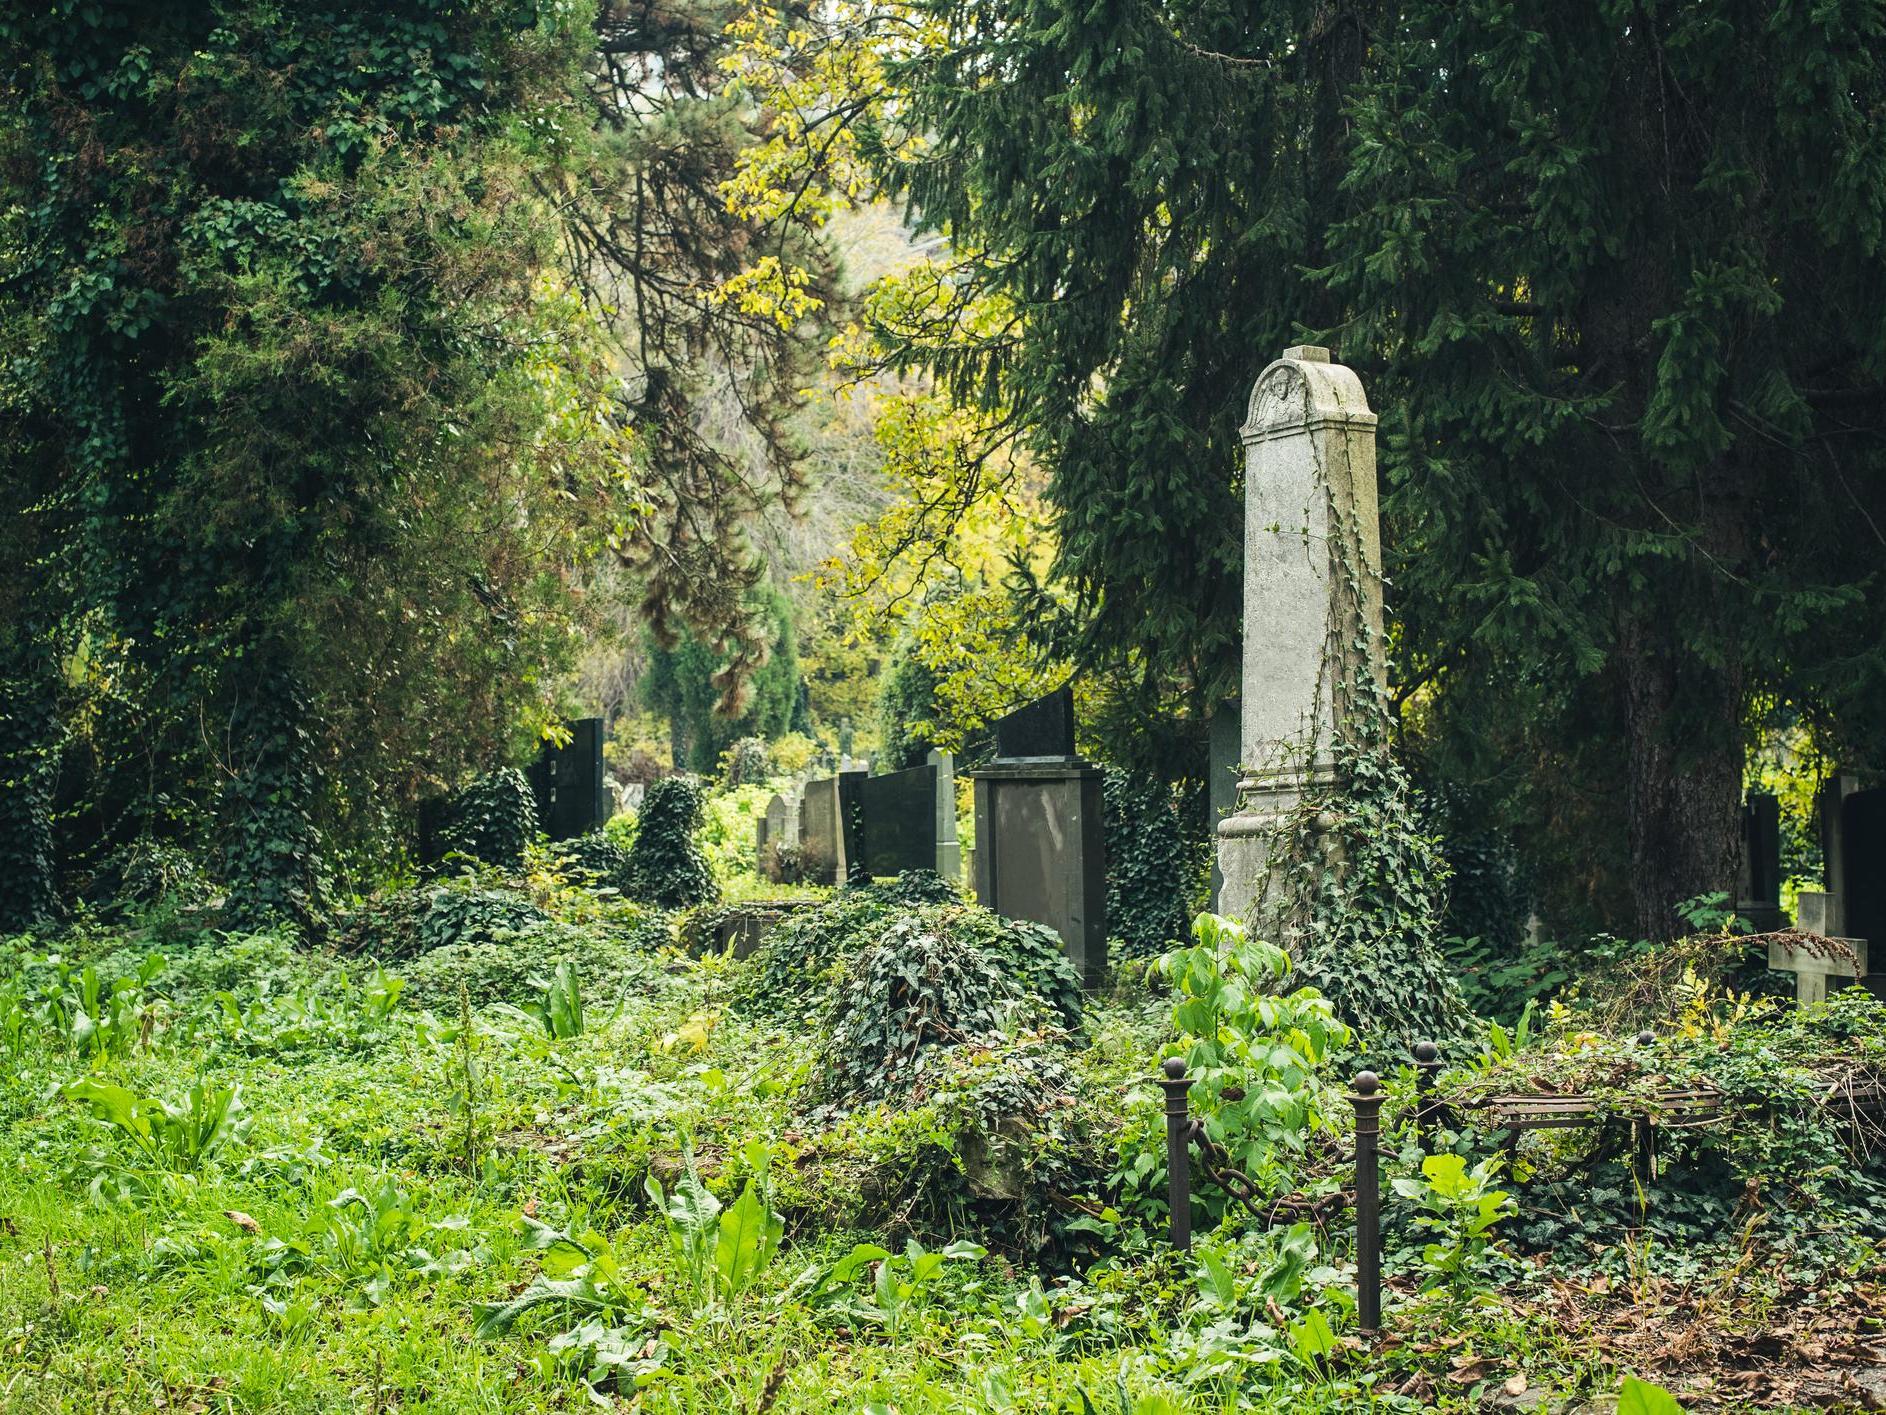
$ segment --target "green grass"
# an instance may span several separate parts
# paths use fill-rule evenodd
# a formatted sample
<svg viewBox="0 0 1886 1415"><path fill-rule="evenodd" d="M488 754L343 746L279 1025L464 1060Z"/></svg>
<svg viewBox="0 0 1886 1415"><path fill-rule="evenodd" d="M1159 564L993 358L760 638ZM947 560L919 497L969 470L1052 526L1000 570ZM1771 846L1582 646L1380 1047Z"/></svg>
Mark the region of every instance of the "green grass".
<svg viewBox="0 0 1886 1415"><path fill-rule="evenodd" d="M902 1251L896 1178L922 1183L946 1139L932 1110L840 1114L816 1108L820 1038L801 1029L744 1022L724 1005L740 963L624 952L600 935L578 958L587 1028L562 1040L497 1001L476 1007L469 1049L454 1005L370 1015L370 965L300 952L278 938L171 944L168 963L138 1001L139 1033L125 1054L87 1057L38 1018L10 1053L0 1025L0 1411L534 1411L632 1408L650 1412L1054 1412L1153 1415L1245 1409L1352 1410L1421 1368L1437 1374L1417 1395L1374 1398L1384 1408L1475 1404L1484 1385L1447 1382L1451 1361L1469 1354L1493 1385L1515 1370L1556 1391L1616 1389L1615 1367L1554 1328L1516 1318L1486 1295L1406 1321L1402 1344L1377 1359L1338 1350L1333 1366L1275 1359L1249 1329L1268 1314L1243 1307L1218 1331L1192 1266L1129 1222L1110 1234L1111 1257L1078 1273L1039 1267L1015 1251L944 1262L888 1325L868 1267L831 1300L810 1301L814 1279L866 1240ZM771 1201L786 1223L782 1249L732 1298L706 1302L693 1292L645 1183L652 1172L673 1195L692 1163L726 1205L753 1174L753 1141L768 1142ZM83 1077L175 1102L195 1083L240 1087L244 1128L192 1169L155 1168L64 1091ZM481 1312L527 1291L557 1254L527 1240L540 1226L582 1235L622 1274L614 1315L599 1318L547 1303L495 1336L478 1335ZM1161 1008L1140 1001L1097 1008L1077 1071L1099 1102L1154 1124L1122 1099L1163 1036ZM57 967L25 947L0 943L0 1023L9 985L32 1001L57 982ZM65 936L60 947L125 972L149 944L104 930ZM1274 1238L1235 1226L1210 1243L1247 1282L1270 1260ZM567 1349L591 1320L642 1383L583 1382L597 1357ZM466 956L465 994L521 989L516 968ZM1343 1274L1329 1268L1314 1298L1344 1334ZM233 1029L222 992L248 1020ZM1341 1264L1340 1240L1315 1261ZM1439 1331L1452 1345L1420 1350ZM1216 1361L1231 1374L1201 1382ZM425 996L449 996L441 975Z"/></svg>

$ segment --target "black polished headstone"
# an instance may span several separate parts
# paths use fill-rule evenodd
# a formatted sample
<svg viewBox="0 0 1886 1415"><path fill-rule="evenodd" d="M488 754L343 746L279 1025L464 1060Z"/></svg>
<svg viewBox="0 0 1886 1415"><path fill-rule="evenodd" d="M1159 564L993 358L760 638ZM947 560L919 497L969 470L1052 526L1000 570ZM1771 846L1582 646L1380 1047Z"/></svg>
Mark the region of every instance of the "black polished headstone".
<svg viewBox="0 0 1886 1415"><path fill-rule="evenodd" d="M1846 936L1868 941L1870 966L1877 975L1886 961L1886 787L1856 791L1845 796L1841 803L1844 898L1841 911Z"/></svg>
<svg viewBox="0 0 1886 1415"><path fill-rule="evenodd" d="M862 856L865 872L874 877L893 876L907 870L935 870L937 866L937 775L935 767L926 765L897 772L863 778L859 785L862 825Z"/></svg>
<svg viewBox="0 0 1886 1415"><path fill-rule="evenodd" d="M602 746L604 735L602 718L579 719L566 724L572 738L564 748L546 743L526 773L535 801L540 826L551 840L571 839L599 829L609 818L612 803L605 787Z"/></svg>
<svg viewBox="0 0 1886 1415"><path fill-rule="evenodd" d="M996 761L1072 760L1075 754L1073 697L1071 687L1065 687L1009 713L995 722Z"/></svg>

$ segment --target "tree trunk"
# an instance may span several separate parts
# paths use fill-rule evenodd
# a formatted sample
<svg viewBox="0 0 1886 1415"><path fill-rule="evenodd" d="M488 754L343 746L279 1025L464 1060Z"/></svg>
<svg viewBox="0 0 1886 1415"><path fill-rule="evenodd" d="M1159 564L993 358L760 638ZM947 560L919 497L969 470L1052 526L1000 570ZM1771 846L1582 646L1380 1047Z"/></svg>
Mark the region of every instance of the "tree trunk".
<svg viewBox="0 0 1886 1415"><path fill-rule="evenodd" d="M27 650L5 653L0 665L0 679L0 933L18 932L55 913L56 864L52 825L52 810L59 732L56 679L50 651Z"/></svg>
<svg viewBox="0 0 1886 1415"><path fill-rule="evenodd" d="M1658 614L1658 595L1648 595L1627 613L1618 644L1627 735L1629 844L1636 932L1643 939L1666 940L1690 931L1676 910L1683 901L1735 887L1743 758L1740 675L1735 669L1702 663L1679 641L1669 614Z"/></svg>

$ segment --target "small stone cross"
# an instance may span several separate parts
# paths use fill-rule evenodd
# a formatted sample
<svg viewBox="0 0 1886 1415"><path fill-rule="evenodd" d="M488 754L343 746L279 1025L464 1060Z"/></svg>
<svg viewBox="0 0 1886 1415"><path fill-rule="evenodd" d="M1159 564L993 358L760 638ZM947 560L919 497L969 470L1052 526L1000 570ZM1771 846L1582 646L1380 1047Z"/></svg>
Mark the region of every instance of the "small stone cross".
<svg viewBox="0 0 1886 1415"><path fill-rule="evenodd" d="M1796 978L1796 1000L1803 1005L1823 1001L1827 996L1829 978L1838 978L1849 983L1868 972L1867 940L1838 937L1840 924L1834 895L1804 890L1797 896L1797 927L1800 933L1836 945L1832 951L1791 944L1785 936L1771 937L1768 949L1768 966L1774 970L1792 972ZM1850 948L1858 962L1850 961L1842 952Z"/></svg>

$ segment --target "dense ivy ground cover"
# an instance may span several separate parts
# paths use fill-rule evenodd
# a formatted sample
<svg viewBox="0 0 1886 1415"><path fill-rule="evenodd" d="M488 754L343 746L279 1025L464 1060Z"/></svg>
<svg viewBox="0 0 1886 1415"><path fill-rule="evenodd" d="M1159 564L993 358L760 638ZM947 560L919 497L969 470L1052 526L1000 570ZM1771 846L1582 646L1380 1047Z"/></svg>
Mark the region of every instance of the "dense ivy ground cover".
<svg viewBox="0 0 1886 1415"><path fill-rule="evenodd" d="M1556 1395L1616 1392L1622 1371L1601 1340L1535 1315L1577 1264L1545 1274L1500 1243L1508 1207L1496 1170L1422 1172L1410 1151L1390 1165L1408 1196L1390 1216L1394 1337L1366 1352L1354 1333L1347 1226L1260 1225L1201 1180L1200 1241L1185 1259L1164 1247L1162 1120L1148 1074L1161 1052L1189 1057L1207 1122L1273 1194L1335 1186L1348 1122L1333 1064L1346 1036L1313 991L1291 991L1282 954L1217 923L1159 973L1088 1006L1077 1032L972 958L1001 932L959 903L841 899L823 911L829 993L806 1009L751 1006L769 959L687 958L660 919L541 871L508 882L547 920L394 960L308 949L284 933L224 936L168 914L0 945L0 1410L337 1410L960 1411L1173 1415L1186 1410L1464 1407L1511 1383ZM931 1060L891 1100L853 1094L830 1070L833 1018L858 1022L886 988L888 1015L917 999ZM986 1033L941 1047L955 993L900 992L896 951L938 940ZM1695 1238L1681 1281L1732 1273L1739 1293L1773 1302L1790 1279L1751 1263L1733 1228ZM1856 1232L1838 1257L1843 1302L1864 1309L1869 1246ZM844 939L840 918L874 921Z"/></svg>

